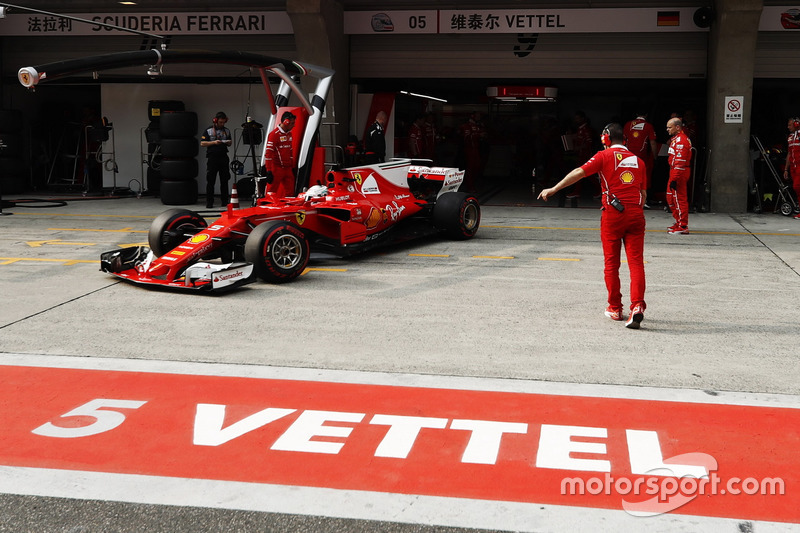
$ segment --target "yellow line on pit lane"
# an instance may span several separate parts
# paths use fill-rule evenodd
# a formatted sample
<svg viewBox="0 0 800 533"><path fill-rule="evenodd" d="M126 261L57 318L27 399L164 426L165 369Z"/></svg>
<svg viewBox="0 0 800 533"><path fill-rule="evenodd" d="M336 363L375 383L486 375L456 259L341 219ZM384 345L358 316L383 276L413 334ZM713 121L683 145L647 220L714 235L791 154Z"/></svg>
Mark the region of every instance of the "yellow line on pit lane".
<svg viewBox="0 0 800 533"><path fill-rule="evenodd" d="M63 217L83 217L106 218L137 218L152 220L156 215L125 215L103 214L76 214L54 213L20 213L18 212L14 215L37 217L35 216L48 217L52 216Z"/></svg>
<svg viewBox="0 0 800 533"><path fill-rule="evenodd" d="M8 265L14 263L23 261L46 262L62 263L65 266L69 266L80 263L97 263L100 261L94 260L59 259L31 258L16 258L0 257L0 265Z"/></svg>
<svg viewBox="0 0 800 533"><path fill-rule="evenodd" d="M312 271L331 272L347 272L347 269L327 268L307 268L301 273L301 277L307 273Z"/></svg>
<svg viewBox="0 0 800 533"><path fill-rule="evenodd" d="M109 232L132 233L148 233L148 230L135 230L129 227L115 230L107 229L91 229L69 228L47 228L48 231L74 231L97 232Z"/></svg>
<svg viewBox="0 0 800 533"><path fill-rule="evenodd" d="M792 236L799 237L800 233L763 232L746 232L706 231L690 230L690 234L717 235L741 235L746 236L750 235L759 236ZM506 229L528 229L551 230L580 231L599 231L599 228L546 227L534 226L509 226L487 225L482 225L483 228ZM660 233L667 234L666 230L655 230L651 229L645 231L648 233Z"/></svg>

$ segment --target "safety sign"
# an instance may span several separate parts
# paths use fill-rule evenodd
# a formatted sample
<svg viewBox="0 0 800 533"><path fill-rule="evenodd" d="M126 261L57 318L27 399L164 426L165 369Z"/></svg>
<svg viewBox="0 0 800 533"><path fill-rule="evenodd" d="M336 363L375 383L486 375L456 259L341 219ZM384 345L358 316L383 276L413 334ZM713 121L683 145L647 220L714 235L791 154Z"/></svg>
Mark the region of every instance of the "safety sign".
<svg viewBox="0 0 800 533"><path fill-rule="evenodd" d="M743 114L744 96L725 96L724 123L743 123Z"/></svg>

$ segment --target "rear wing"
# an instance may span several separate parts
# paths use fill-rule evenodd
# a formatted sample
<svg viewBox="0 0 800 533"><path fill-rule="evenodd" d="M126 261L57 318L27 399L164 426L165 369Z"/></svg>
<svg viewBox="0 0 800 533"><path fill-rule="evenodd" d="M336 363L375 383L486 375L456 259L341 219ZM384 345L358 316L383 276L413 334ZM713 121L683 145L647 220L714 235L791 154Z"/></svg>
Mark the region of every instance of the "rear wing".
<svg viewBox="0 0 800 533"><path fill-rule="evenodd" d="M308 112L309 118L303 132L297 161L298 167L297 173L298 183L307 182L311 171L314 144L321 122L334 71L328 68L252 53L236 51L182 50L162 50L153 49L92 56L20 68L18 72L18 79L24 87L32 89L40 83L77 74L137 66L146 66L145 74L151 77L160 74L164 64L199 63L240 65L256 69L260 72L263 85L270 104L271 114L267 131L271 131L275 127L278 108L288 106L292 95L296 97L302 107ZM301 76L316 78L316 87L309 93L314 95L310 101L297 82ZM278 90L273 95L268 79L270 73L280 79Z"/></svg>

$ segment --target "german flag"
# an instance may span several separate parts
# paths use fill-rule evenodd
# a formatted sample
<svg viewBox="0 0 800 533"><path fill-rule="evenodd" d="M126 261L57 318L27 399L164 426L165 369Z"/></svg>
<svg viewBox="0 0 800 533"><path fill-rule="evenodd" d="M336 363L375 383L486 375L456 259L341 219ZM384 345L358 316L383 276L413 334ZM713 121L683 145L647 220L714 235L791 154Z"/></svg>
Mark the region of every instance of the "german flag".
<svg viewBox="0 0 800 533"><path fill-rule="evenodd" d="M657 26L680 26L680 11L658 11L657 14Z"/></svg>

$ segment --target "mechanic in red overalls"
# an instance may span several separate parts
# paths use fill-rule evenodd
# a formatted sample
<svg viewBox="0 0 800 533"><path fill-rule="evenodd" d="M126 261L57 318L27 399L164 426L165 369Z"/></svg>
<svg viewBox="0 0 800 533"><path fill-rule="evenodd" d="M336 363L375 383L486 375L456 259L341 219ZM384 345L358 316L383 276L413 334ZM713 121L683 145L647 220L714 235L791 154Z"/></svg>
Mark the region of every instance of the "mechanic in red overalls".
<svg viewBox="0 0 800 533"><path fill-rule="evenodd" d="M604 274L608 295L608 305L604 314L613 320L623 320L623 310L619 272L621 248L624 244L630 275L630 315L625 327L639 329L646 307L644 296L646 287L643 254L645 229L646 225L643 210L646 198L644 162L625 147L623 129L618 123L612 123L605 126L601 135L601 141L605 149L598 152L585 163L570 172L552 188L544 189L539 195L539 199L547 200L561 190L595 173L599 174L602 193L601 238L604 256Z"/></svg>
<svg viewBox="0 0 800 533"><path fill-rule="evenodd" d="M636 118L627 122L624 128L624 133L628 149L644 161L646 169L646 184L645 189L649 190L655 159L658 149L655 130L652 124L648 122L646 113L637 113Z"/></svg>
<svg viewBox="0 0 800 533"><path fill-rule="evenodd" d="M481 153L481 145L487 140L487 131L481 120L481 114L478 112L472 112L468 121L463 124L458 128L463 142L463 147L466 164L466 170L462 190L473 192L477 191L477 184L481 177L483 167Z"/></svg>
<svg viewBox="0 0 800 533"><path fill-rule="evenodd" d="M573 118L573 123L578 127L574 137L573 146L576 153L577 160L577 164L581 165L589 160L592 156L594 152L594 144L595 134L584 111L576 111ZM582 187L582 182L578 182L566 195L567 199L580 198ZM591 188L594 198L598 197L597 191L598 187L596 182L592 180Z"/></svg>
<svg viewBox="0 0 800 533"><path fill-rule="evenodd" d="M268 135L265 153L265 164L268 187L267 191L276 194L280 197L294 196L295 190L293 138L291 131L295 124L296 116L287 110L282 116L280 124Z"/></svg>
<svg viewBox="0 0 800 533"><path fill-rule="evenodd" d="M682 119L675 117L667 121L667 131L671 138L668 151L668 161L670 168L666 196L668 204L676 223L668 229L668 233L674 235L689 234L688 223L689 208L688 204L687 185L691 175L692 143L683 130Z"/></svg>
<svg viewBox="0 0 800 533"><path fill-rule="evenodd" d="M800 118L791 118L788 122L788 128L790 133L788 137L787 155L783 179L787 181L790 179L797 198L800 202ZM800 212L793 218L800 219Z"/></svg>
<svg viewBox="0 0 800 533"><path fill-rule="evenodd" d="M408 141L409 155L412 159L424 158L424 118L421 114L415 120L409 128L409 137Z"/></svg>

